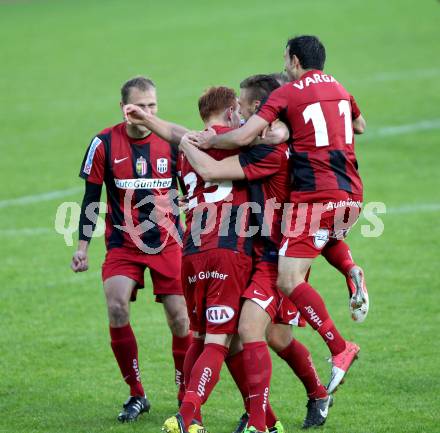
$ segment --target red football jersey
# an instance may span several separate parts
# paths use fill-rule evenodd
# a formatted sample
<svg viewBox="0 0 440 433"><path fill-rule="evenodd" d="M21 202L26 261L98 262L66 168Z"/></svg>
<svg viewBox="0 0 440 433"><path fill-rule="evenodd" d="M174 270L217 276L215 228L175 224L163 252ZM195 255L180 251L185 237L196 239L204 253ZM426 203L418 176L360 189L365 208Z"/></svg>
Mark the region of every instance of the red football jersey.
<svg viewBox="0 0 440 433"><path fill-rule="evenodd" d="M141 249L145 252L158 251L166 245L176 244L181 234L177 201L177 163L178 149L151 132L146 138L138 140L132 138L127 135L125 122L103 130L93 139L85 155L79 175L89 182L106 185L107 197L107 208L105 236L107 249L124 246Z"/></svg>
<svg viewBox="0 0 440 433"><path fill-rule="evenodd" d="M288 144L284 143L277 146L262 144L248 148L239 154L239 162L249 183L251 201L258 204L261 208L261 213L253 213L259 227L259 241L254 243L254 248L257 258L276 263L278 259L278 252L282 237L281 230L281 223L284 203L288 201L291 187L289 156Z"/></svg>
<svg viewBox="0 0 440 433"><path fill-rule="evenodd" d="M192 254L212 249L221 248L229 249L250 255L252 254L252 238L245 235L249 226L249 210L239 206L245 203L250 202L247 182L239 181L205 182L196 172L182 153L179 161L182 181L185 185L189 208L186 218L186 230L184 236L184 255ZM241 150L226 150L210 149L206 152L217 161L236 154ZM214 126L215 133L222 134L231 131L231 128L220 126Z"/></svg>
<svg viewBox="0 0 440 433"><path fill-rule="evenodd" d="M362 196L362 184L358 171L358 167L354 150L354 137L352 121L360 115L359 109L352 96L333 77L318 70L312 70L303 75L301 79L288 83L272 92L267 101L257 114L268 122L272 122L281 115L291 129L293 148L292 158L293 164L293 187L292 200L296 201L301 194L315 191L338 190L346 191L356 196Z"/></svg>

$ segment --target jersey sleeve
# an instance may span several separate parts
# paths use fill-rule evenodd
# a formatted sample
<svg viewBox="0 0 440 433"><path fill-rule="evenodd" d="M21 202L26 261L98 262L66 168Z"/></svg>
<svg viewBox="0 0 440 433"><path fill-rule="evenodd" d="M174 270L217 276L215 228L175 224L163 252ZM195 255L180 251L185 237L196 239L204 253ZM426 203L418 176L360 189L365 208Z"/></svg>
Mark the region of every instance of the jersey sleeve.
<svg viewBox="0 0 440 433"><path fill-rule="evenodd" d="M263 144L255 146L239 153L239 161L247 180L252 181L270 176L279 170L282 160L280 159L289 157L282 151L282 145L274 146Z"/></svg>
<svg viewBox="0 0 440 433"><path fill-rule="evenodd" d="M103 184L104 180L105 160L105 148L103 142L97 135L91 142L84 157L79 175L82 178L92 183L97 184Z"/></svg>
<svg viewBox="0 0 440 433"><path fill-rule="evenodd" d="M361 113L361 112L353 96L354 95L350 95L350 101L352 109L352 118L353 120L359 117Z"/></svg>
<svg viewBox="0 0 440 433"><path fill-rule="evenodd" d="M277 119L282 111L283 111L287 108L288 102L286 94L287 92L287 87L283 86L273 91L270 95L268 99L260 108L256 114L265 120L269 123L271 123Z"/></svg>

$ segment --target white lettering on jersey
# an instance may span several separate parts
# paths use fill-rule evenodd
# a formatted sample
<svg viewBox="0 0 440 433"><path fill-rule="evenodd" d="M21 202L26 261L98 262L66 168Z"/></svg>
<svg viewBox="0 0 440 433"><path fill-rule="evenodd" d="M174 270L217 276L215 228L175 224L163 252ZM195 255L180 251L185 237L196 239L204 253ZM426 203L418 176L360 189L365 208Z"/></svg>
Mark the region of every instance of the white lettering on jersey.
<svg viewBox="0 0 440 433"><path fill-rule="evenodd" d="M89 149L86 159L85 166L84 164L83 172L89 175L90 175L93 163L93 159L97 148L103 142L97 137L95 137L91 143Z"/></svg>
<svg viewBox="0 0 440 433"><path fill-rule="evenodd" d="M115 183L117 188L129 190L148 189L159 189L170 188L172 184L172 178L149 178L127 179L115 179Z"/></svg>
<svg viewBox="0 0 440 433"><path fill-rule="evenodd" d="M292 85L300 90L302 90L306 87L308 87L313 84L324 83L337 83L337 80L333 77L329 75L325 74L319 74L315 73L312 78L309 76L304 79L299 80Z"/></svg>

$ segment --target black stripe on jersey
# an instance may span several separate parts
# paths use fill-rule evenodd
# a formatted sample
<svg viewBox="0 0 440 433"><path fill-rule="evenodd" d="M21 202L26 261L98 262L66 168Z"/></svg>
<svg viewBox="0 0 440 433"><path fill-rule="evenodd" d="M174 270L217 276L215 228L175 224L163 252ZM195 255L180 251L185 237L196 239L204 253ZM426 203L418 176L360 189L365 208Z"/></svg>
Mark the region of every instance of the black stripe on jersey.
<svg viewBox="0 0 440 433"><path fill-rule="evenodd" d="M219 235L219 239L218 248L224 248L233 250L237 250L238 236L235 229L237 218L237 214L239 207L238 205L233 205L231 208L229 222L228 219L223 219L220 226L219 230L219 234L226 233L228 235ZM223 225L229 223L227 230Z"/></svg>
<svg viewBox="0 0 440 433"><path fill-rule="evenodd" d="M239 153L239 160L241 167L245 167L251 164L255 164L262 160L271 153L277 149L273 146L264 144L262 144L255 146L251 147Z"/></svg>
<svg viewBox="0 0 440 433"><path fill-rule="evenodd" d="M133 178L152 178L152 164L150 158L150 143L146 143L141 145L131 144L132 152L132 160ZM147 169L145 175L141 176L136 172L136 163L138 158L142 157L146 160L147 164Z"/></svg>
<svg viewBox="0 0 440 433"><path fill-rule="evenodd" d="M170 148L171 162L171 173L173 178L177 176L177 172L176 168L177 166L177 162L179 154L178 146L171 144L169 144Z"/></svg>
<svg viewBox="0 0 440 433"><path fill-rule="evenodd" d="M199 252L199 247L194 244L194 239L191 233L189 233L186 239L185 239L183 251L183 255L186 255L195 254Z"/></svg>
<svg viewBox="0 0 440 433"><path fill-rule="evenodd" d="M193 214L193 218L191 226L191 230L188 234L184 247L184 254L188 255L198 253L200 246L195 246L194 239L196 239L201 245L201 236L204 236L200 233L205 229L206 225L208 216L208 209L204 208L202 212L196 210ZM193 229L199 227L201 228L196 230Z"/></svg>
<svg viewBox="0 0 440 433"><path fill-rule="evenodd" d="M292 164L294 180L293 179L294 184L293 186L294 190L301 191L315 191L316 187L316 184L314 172L310 162L308 158L308 152L294 152L292 155L293 164Z"/></svg>
<svg viewBox="0 0 440 433"><path fill-rule="evenodd" d="M107 199L110 203L111 211L108 215L111 220L112 231L108 239L107 250L114 248L123 246L123 232L114 226L124 226L124 216L122 211L121 211L119 199L119 191L115 184L111 164L112 159L111 148L111 135L109 132L108 134L100 136L104 144L106 157L105 162L105 172L104 176L107 192Z"/></svg>
<svg viewBox="0 0 440 433"><path fill-rule="evenodd" d="M341 150L330 150L329 153L330 166L336 177L339 188L348 192L352 192L351 183L350 177L346 174L346 160L345 153Z"/></svg>
<svg viewBox="0 0 440 433"><path fill-rule="evenodd" d="M222 220L221 225L219 229L219 237L218 248L222 248L234 250L238 249L239 236L236 232L236 225L237 221L241 221L243 217L248 219L246 220L249 221L249 217L241 212L239 214L240 205L233 205L231 208L229 223L226 231L223 224L228 222L227 218ZM252 238L247 236L244 240L244 244L243 248L245 253L248 255L252 255ZM248 222L244 229L248 230ZM246 208L246 212L250 212L250 210ZM220 235L223 233L227 233L227 235ZM241 227L241 224L238 225Z"/></svg>
<svg viewBox="0 0 440 433"><path fill-rule="evenodd" d="M273 263L277 263L278 261L278 249L276 245L270 238L266 237L262 237L263 247L263 253L261 257L261 260L267 262Z"/></svg>
<svg viewBox="0 0 440 433"><path fill-rule="evenodd" d="M152 189L138 189L134 191L135 203L138 204L147 197L149 198L146 202L137 208L138 212L138 219L140 224L147 220L151 221L154 225L142 234L141 238L144 244L150 248L159 248L161 245L161 233L158 225L154 223L155 219L153 216L155 209L154 195ZM141 178L145 177L150 178L152 177L152 168L150 154L150 143L139 145L132 144L132 156L133 178ZM147 165L146 175L140 176L136 171L136 162L139 157L143 157L146 161Z"/></svg>
<svg viewBox="0 0 440 433"><path fill-rule="evenodd" d="M250 198L252 202L259 204L261 208L261 212L257 213L251 212L251 224L257 224L261 231L264 221L264 211L265 201L263 188L262 183L262 178L254 181L249 182L249 186Z"/></svg>

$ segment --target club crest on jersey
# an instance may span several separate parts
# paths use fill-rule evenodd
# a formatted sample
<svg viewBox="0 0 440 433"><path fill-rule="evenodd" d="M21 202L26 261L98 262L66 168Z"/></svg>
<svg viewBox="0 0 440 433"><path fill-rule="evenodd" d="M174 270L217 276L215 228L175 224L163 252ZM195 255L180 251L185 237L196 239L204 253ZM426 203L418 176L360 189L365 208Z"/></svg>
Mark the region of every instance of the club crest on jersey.
<svg viewBox="0 0 440 433"><path fill-rule="evenodd" d="M139 176L144 176L147 172L147 162L145 158L141 156L142 157L137 158L136 163L136 172L138 175Z"/></svg>
<svg viewBox="0 0 440 433"><path fill-rule="evenodd" d="M168 160L165 158L161 158L157 159L157 171L162 174L167 172L168 170Z"/></svg>
<svg viewBox="0 0 440 433"><path fill-rule="evenodd" d="M329 240L329 230L327 229L318 229L313 236L314 238L314 243L317 249L322 249Z"/></svg>

